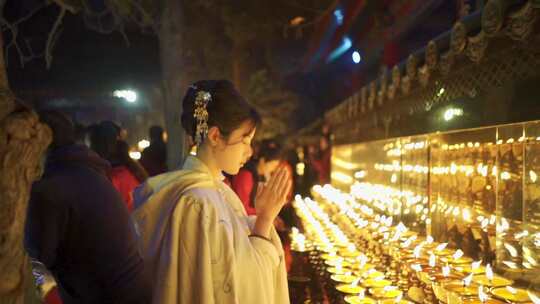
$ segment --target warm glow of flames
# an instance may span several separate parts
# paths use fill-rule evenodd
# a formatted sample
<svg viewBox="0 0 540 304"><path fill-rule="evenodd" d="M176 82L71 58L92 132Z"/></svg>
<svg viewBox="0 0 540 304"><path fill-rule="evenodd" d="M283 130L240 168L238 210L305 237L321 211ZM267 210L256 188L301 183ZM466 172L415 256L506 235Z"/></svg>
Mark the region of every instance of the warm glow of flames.
<svg viewBox="0 0 540 304"><path fill-rule="evenodd" d="M491 281L493 280L493 276L494 276L492 268L490 264L487 264L485 272L486 274L487 279Z"/></svg>
<svg viewBox="0 0 540 304"><path fill-rule="evenodd" d="M514 288L510 286L507 286L506 288L511 294L516 295L518 291Z"/></svg>
<svg viewBox="0 0 540 304"><path fill-rule="evenodd" d="M420 244L421 245L417 245L413 251L413 253L414 257L418 259L419 258L420 258L421 251L422 249L422 245Z"/></svg>
<svg viewBox="0 0 540 304"><path fill-rule="evenodd" d="M411 269L416 270L414 271L421 272L422 270L422 268L420 264L415 264L411 266Z"/></svg>
<svg viewBox="0 0 540 304"><path fill-rule="evenodd" d="M363 289L358 293L358 297L361 299L365 298L365 290Z"/></svg>
<svg viewBox="0 0 540 304"><path fill-rule="evenodd" d="M518 255L518 253L517 249L513 246L507 243L504 243L504 247L505 247L512 257L517 257Z"/></svg>
<svg viewBox="0 0 540 304"><path fill-rule="evenodd" d="M367 256L366 256L363 254L358 257L359 263L359 267L360 269L364 268L364 267L366 264L368 260Z"/></svg>
<svg viewBox="0 0 540 304"><path fill-rule="evenodd" d="M540 297L537 296L534 292L528 291L527 292L530 298L534 304L540 304Z"/></svg>
<svg viewBox="0 0 540 304"><path fill-rule="evenodd" d="M448 243L441 243L443 244L439 244L436 248L435 250L437 251L441 251L445 249L447 247Z"/></svg>
<svg viewBox="0 0 540 304"><path fill-rule="evenodd" d="M435 267L436 263L436 259L435 255L431 254L429 260L429 266L431 267Z"/></svg>
<svg viewBox="0 0 540 304"><path fill-rule="evenodd" d="M428 244L430 244L434 242L434 238L430 235L428 237L427 235L426 242Z"/></svg>
<svg viewBox="0 0 540 304"><path fill-rule="evenodd" d="M399 294L401 295L398 295L395 299L394 303L400 303L403 297L403 294Z"/></svg>
<svg viewBox="0 0 540 304"><path fill-rule="evenodd" d="M396 290L397 290L397 287L395 286L386 286L382 289L386 292Z"/></svg>
<svg viewBox="0 0 540 304"><path fill-rule="evenodd" d="M488 296L485 292L484 294L484 290L483 286L480 285L478 288L478 296L481 302L484 303L488 300Z"/></svg>
<svg viewBox="0 0 540 304"><path fill-rule="evenodd" d="M450 266L446 265L448 266L444 266L442 269L442 272L443 276L448 277L450 273Z"/></svg>
<svg viewBox="0 0 540 304"><path fill-rule="evenodd" d="M509 267L509 268L513 269L517 269L519 268L517 264L515 262L509 261L503 261L502 263Z"/></svg>
<svg viewBox="0 0 540 304"><path fill-rule="evenodd" d="M464 252L462 250L458 249L453 255L453 259L456 260L457 260L463 256L464 254Z"/></svg>
<svg viewBox="0 0 540 304"><path fill-rule="evenodd" d="M355 252L356 250L356 248L354 244L349 244L347 248L348 251L351 252Z"/></svg>
<svg viewBox="0 0 540 304"><path fill-rule="evenodd" d="M463 285L465 286L469 286L471 283L473 278L473 274L470 274L470 275L464 278L463 281Z"/></svg>
<svg viewBox="0 0 540 304"><path fill-rule="evenodd" d="M355 280L351 283L351 285L356 287L356 285L357 287L361 279L359 278Z"/></svg>
<svg viewBox="0 0 540 304"><path fill-rule="evenodd" d="M479 269L480 266L482 262L482 260L480 260L478 261L472 262L471 264L471 268L473 271Z"/></svg>

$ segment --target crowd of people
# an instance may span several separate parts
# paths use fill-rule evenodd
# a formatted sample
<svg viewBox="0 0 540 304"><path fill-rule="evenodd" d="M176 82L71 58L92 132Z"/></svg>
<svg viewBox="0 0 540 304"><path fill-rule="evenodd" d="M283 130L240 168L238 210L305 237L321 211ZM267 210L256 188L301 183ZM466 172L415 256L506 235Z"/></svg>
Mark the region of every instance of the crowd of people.
<svg viewBox="0 0 540 304"><path fill-rule="evenodd" d="M289 229L296 224L291 202L295 193L306 194L313 184L329 182L330 156L329 137L322 136L318 146L308 145L299 154L294 150L285 151L283 143L278 140L265 140L256 144L252 142L261 118L228 81L199 81L188 90L182 104L184 112L182 124L187 134L193 138L196 146L196 156L188 155L181 169L168 171L166 166L167 152L163 129L157 125L149 128L150 146L145 149L139 162L131 158L124 130L113 121L104 121L90 126L81 131L68 116L58 111L42 111L39 118L53 130L53 141L47 152L42 177L32 187L25 229L25 247L40 275L40 282L50 274L57 287L44 290L44 295L50 303L256 303L288 303L286 272L291 260L287 237Z"/></svg>

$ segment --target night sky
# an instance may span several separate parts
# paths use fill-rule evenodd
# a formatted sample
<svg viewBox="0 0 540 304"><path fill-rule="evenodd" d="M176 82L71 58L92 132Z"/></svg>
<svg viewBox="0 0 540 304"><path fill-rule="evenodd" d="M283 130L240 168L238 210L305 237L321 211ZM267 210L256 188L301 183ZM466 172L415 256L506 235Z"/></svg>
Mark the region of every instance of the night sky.
<svg viewBox="0 0 540 304"><path fill-rule="evenodd" d="M54 58L51 69L47 70L43 58L34 59L21 67L18 56L14 49L10 50L8 60L8 71L11 87L21 98L32 104L38 106L52 99L64 99L80 105L95 106L97 100L106 99L114 89L133 88L145 93L160 85L160 68L158 42L155 35L143 32L135 26L128 26L126 32L129 42L129 47L120 33L101 34L86 28L83 19L80 15L74 16L68 13L64 19L61 32L53 53ZM308 66L283 66L282 70L287 72L282 77L284 86L298 94L302 100L296 125L301 126L306 125L351 94L358 90L366 83L376 76L383 58L383 51L380 47L371 49L361 45L362 41L355 41L353 48L335 61L327 62L320 60ZM443 1L428 17L416 21L416 25L397 42L398 47L395 62L402 60L413 50L424 45L428 40L450 28L456 13L448 1ZM51 5L39 12L22 26L19 36L30 41L36 50L42 50L46 43L47 36L59 10L57 6ZM301 62L306 54L313 35L327 29L321 28L305 32L303 39L286 41L275 47L283 48L282 54L284 65L288 62ZM5 11L6 17L12 21L25 14L40 1L36 0L9 1ZM354 65L351 60L352 49L360 49L367 54L360 65ZM362 32L362 14L351 26L353 33ZM4 31L5 40L9 42L10 34ZM403 19L409 16L396 16Z"/></svg>

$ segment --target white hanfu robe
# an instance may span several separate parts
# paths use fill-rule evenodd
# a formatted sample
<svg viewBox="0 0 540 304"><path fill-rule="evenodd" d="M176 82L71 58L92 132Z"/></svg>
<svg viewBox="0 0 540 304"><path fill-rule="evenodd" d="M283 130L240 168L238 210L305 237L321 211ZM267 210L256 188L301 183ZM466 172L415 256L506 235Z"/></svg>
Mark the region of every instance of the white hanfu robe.
<svg viewBox="0 0 540 304"><path fill-rule="evenodd" d="M140 237L146 268L153 277L153 303L168 304L208 304L219 303L258 304L289 303L287 280L282 246L276 231L272 228L270 240L250 235L254 220L253 216L248 218L239 197L220 179L215 179L204 163L195 157L189 156L180 170L158 176L150 179L135 192L135 209L134 216Z"/></svg>

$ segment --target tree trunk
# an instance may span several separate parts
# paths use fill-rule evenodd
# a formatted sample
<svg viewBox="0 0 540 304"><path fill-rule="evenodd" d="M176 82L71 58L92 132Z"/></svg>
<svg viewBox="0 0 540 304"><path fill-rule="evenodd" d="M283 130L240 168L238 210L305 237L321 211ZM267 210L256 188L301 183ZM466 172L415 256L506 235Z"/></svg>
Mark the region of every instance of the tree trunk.
<svg viewBox="0 0 540 304"><path fill-rule="evenodd" d="M181 99L182 98L181 83L183 70L182 53L182 37L183 15L181 1L177 0L165 0L162 8L161 23L158 34L160 45L160 54L162 70L163 86L163 93L166 129L168 134L167 155L167 162L169 170L177 169L181 164L186 152L186 146L185 135L181 125L182 104Z"/></svg>
<svg viewBox="0 0 540 304"><path fill-rule="evenodd" d="M31 303L37 299L29 262L23 247L23 237L26 212L30 189L32 182L39 176L41 156L50 142L51 134L49 128L39 123L37 115L30 110L17 108L14 97L9 88L3 53L3 39L0 33L0 175L0 303Z"/></svg>

